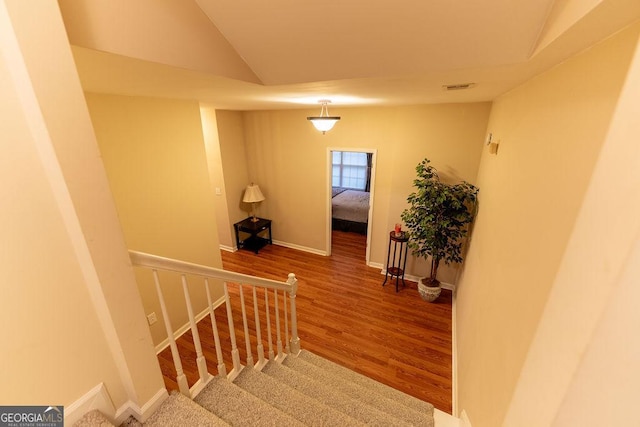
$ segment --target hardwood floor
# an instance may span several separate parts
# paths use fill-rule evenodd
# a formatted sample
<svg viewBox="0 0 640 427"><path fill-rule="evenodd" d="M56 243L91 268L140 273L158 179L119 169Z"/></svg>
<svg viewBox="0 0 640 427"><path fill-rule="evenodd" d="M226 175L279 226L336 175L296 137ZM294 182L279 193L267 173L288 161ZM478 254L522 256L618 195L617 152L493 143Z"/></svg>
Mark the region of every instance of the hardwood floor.
<svg viewBox="0 0 640 427"><path fill-rule="evenodd" d="M426 303L420 299L415 282L406 282L407 286L396 294L394 285L381 286L384 279L379 269L367 267L364 262L366 238L357 234L333 231L332 257L325 257L269 244L257 254L246 251L222 252L224 269L285 281L289 272L295 273L299 284L297 299L298 325L301 347L418 398L432 403L437 408L450 414L452 409L452 362L451 291L444 290L436 303ZM178 342L189 386L196 382L195 353L191 333L187 331ZM210 319L206 317L199 324L198 328L210 371L217 373ZM177 389L173 364L168 348L158 355L168 389ZM221 307L216 310L218 327L226 326L226 311ZM221 329L222 348L228 346L228 331ZM241 334L238 339L242 361L244 356ZM237 327L243 323L234 317ZM230 371L230 360L224 361Z"/></svg>

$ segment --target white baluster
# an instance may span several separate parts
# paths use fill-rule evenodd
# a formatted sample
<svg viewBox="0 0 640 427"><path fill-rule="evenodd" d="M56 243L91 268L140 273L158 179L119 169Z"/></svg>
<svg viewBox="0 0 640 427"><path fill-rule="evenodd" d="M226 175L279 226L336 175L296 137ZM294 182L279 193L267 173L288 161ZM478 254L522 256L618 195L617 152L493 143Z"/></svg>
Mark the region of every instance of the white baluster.
<svg viewBox="0 0 640 427"><path fill-rule="evenodd" d="M132 265L152 269L157 292L177 375L176 380L182 394L190 396L190 392L167 309L160 285L158 270L177 272L181 276L197 357L197 362L200 378L197 385L210 378L202 348L191 300L189 295L186 274L205 278L205 286L210 313L213 334L216 347L216 353L219 374L232 379L239 374L243 367L236 341L237 337L234 325L233 310L228 284L243 283L252 287L258 356L256 366L263 366L266 358L261 325L259 301L257 300L258 288L264 289L266 328L269 360L280 360L284 359L282 329L280 316L284 314L285 342L286 352L296 354L300 351L300 341L297 329L296 301L297 281L294 274L290 274L286 284L266 279L254 278L206 266L199 265L129 250ZM223 282L233 367L228 374L227 372L220 339L208 278L215 278ZM242 308L243 323L248 356L247 361L253 364L253 358L247 316L244 290L240 287L240 301ZM271 312L268 288L274 288L274 303L275 319L271 324ZM283 289L283 309L280 313L278 292ZM288 304L286 292L288 292L290 301ZM272 330L276 327L275 338ZM194 389L194 394L199 391Z"/></svg>
<svg viewBox="0 0 640 427"><path fill-rule="evenodd" d="M225 301L227 310L227 314L229 330L230 337L232 349L232 355L233 369L236 374L240 372L241 368L240 358L239 353L236 342L235 330L234 326L232 309L229 295L228 290L228 286L226 282L224 282L224 287Z"/></svg>
<svg viewBox="0 0 640 427"><path fill-rule="evenodd" d="M278 356L277 355L278 360L281 360L283 356L283 351L281 337L281 331L280 316L278 304L278 297L277 290L274 288L275 311L276 321L276 340Z"/></svg>
<svg viewBox="0 0 640 427"><path fill-rule="evenodd" d="M254 307L255 320L256 334L257 344L258 362L259 366L264 366L264 351L261 334L261 326L258 306L256 288L255 286L252 286L253 299Z"/></svg>
<svg viewBox="0 0 640 427"><path fill-rule="evenodd" d="M253 367L254 363L251 349L250 338L247 319L245 303L243 291L243 288L241 284L239 284L239 291L240 295L243 324L245 338L246 352L247 356L246 357L246 366Z"/></svg>
<svg viewBox="0 0 640 427"><path fill-rule="evenodd" d="M197 358L196 359L199 374L202 385L206 384L209 380L210 375L206 363L206 359L203 354L201 343L193 309L188 289L186 275L182 274L181 278L190 324Z"/></svg>
<svg viewBox="0 0 640 427"><path fill-rule="evenodd" d="M283 307L284 315L285 345L285 349L286 353L290 353L289 335L288 322L287 308L286 299L286 295L287 293L283 291Z"/></svg>
<svg viewBox="0 0 640 427"><path fill-rule="evenodd" d="M210 310L210 316L214 338L216 353L218 373L219 377L226 377L227 373L225 363L224 365L222 350L220 342L219 332L217 326L214 309L212 302L208 278L205 278L205 285L207 296L208 305Z"/></svg>
<svg viewBox="0 0 640 427"><path fill-rule="evenodd" d="M289 273L287 282L291 285L290 297L291 311L291 343L290 347L291 349L291 353L297 355L300 351L300 340L298 335L297 326L296 300L297 288L297 280L294 273Z"/></svg>
<svg viewBox="0 0 640 427"><path fill-rule="evenodd" d="M272 343L273 339L270 318L270 308L268 298L268 290L264 287L265 306L266 318L267 327L268 341L268 350L269 360L272 361L274 360L274 352Z"/></svg>
<svg viewBox="0 0 640 427"><path fill-rule="evenodd" d="M173 331L167 310L165 302L161 289L157 270L153 269L152 271L157 292L168 338L172 356L177 376L176 380L180 391L182 394L190 398L191 395L185 374L184 374L177 346L174 338Z"/></svg>

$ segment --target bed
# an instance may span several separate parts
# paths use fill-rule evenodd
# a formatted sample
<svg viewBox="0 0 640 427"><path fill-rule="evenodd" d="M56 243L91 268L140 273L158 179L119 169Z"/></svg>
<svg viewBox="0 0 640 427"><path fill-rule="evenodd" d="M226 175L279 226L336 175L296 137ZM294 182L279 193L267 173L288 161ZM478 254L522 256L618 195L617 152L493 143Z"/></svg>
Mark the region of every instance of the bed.
<svg viewBox="0 0 640 427"><path fill-rule="evenodd" d="M369 199L370 193L364 191L345 189L346 188L332 187L332 226L334 230L354 232L366 235L369 209Z"/></svg>

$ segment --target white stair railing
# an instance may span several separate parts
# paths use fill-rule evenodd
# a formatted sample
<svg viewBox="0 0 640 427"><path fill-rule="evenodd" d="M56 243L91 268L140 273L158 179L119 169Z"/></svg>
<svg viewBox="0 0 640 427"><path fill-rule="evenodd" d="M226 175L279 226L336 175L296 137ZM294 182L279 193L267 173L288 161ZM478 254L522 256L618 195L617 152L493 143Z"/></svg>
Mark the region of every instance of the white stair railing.
<svg viewBox="0 0 640 427"><path fill-rule="evenodd" d="M240 283L239 289L241 304L241 308L243 324L245 340L246 356L246 361L247 365L254 365L253 356L251 348L250 338L248 325L247 318L245 301L244 297L243 288Z"/></svg>
<svg viewBox="0 0 640 427"><path fill-rule="evenodd" d="M258 356L258 365L261 369L266 363L264 356L264 347L262 342L261 325L259 313L256 287L252 285L252 289L254 308L255 319L256 329L255 327L257 342L256 349Z"/></svg>
<svg viewBox="0 0 640 427"><path fill-rule="evenodd" d="M283 357L283 351L281 335L280 311L279 309L277 289L274 289L274 301L275 301L274 305L276 324L276 337L277 355L278 360Z"/></svg>
<svg viewBox="0 0 640 427"><path fill-rule="evenodd" d="M268 350L269 360L271 361L275 360L273 347L273 343L272 330L270 318L270 312L267 308L266 313L267 330L268 336ZM265 307L269 307L268 292L265 288L264 292L265 302Z"/></svg>
<svg viewBox="0 0 640 427"><path fill-rule="evenodd" d="M226 367L224 363L223 356L217 324L215 314L215 310L209 308L210 319L212 324L212 328L214 337L214 343L216 351L216 355L217 365L219 375L223 376L227 376ZM208 306L210 308L214 306L211 299L211 295L208 278L204 278L207 296Z"/></svg>
<svg viewBox="0 0 640 427"><path fill-rule="evenodd" d="M280 317L282 312L285 325L286 353L297 354L300 350L300 343L298 335L295 302L297 287L297 280L292 272L285 283L276 281L134 251L129 251L131 261L134 266L150 270L153 277L170 348L176 372L176 382L181 393L189 397L195 396L213 377L209 372L198 329L188 286L197 286L196 282L201 280L206 291L208 308L211 320L216 359L211 365L216 364L218 375L234 379L245 366L260 368L266 363L263 340L267 340L268 360L281 360L285 355L281 339L282 335ZM180 277L185 299L185 304L193 339L199 378L190 389L184 372L174 331L160 283L159 271L172 273ZM216 318L214 303L211 298L211 286L221 286L224 294L225 307L219 310L226 310L228 333L231 349L229 354L224 354L221 344L219 327ZM242 332L245 341L246 353L243 366L237 345L234 314L239 310L241 314L242 324ZM254 328L249 328L248 311L252 309L255 321ZM272 330L275 326L277 356L275 358L272 340ZM256 343L257 361L254 361L251 345L253 339ZM279 290L283 292L283 306L280 310L278 299ZM258 300L259 289L264 293L264 307ZM228 374L224 361L231 363L232 369ZM253 291L246 297L244 291L248 285ZM272 289L274 297L272 306L268 294ZM271 314L275 315L275 325L271 323ZM251 303L246 304L245 298L253 299ZM212 279L223 283L211 283ZM230 293L230 286L236 291ZM264 326L261 321L261 317L265 319ZM289 295L288 305L286 295Z"/></svg>
<svg viewBox="0 0 640 427"><path fill-rule="evenodd" d="M176 381L181 393L189 396L190 392L185 374L184 373L181 361L175 340L171 323L166 306L165 300L162 293L157 270L152 270L157 294L159 298L161 309L167 334L173 360L177 375Z"/></svg>
<svg viewBox="0 0 640 427"><path fill-rule="evenodd" d="M224 292L225 302L227 314L228 323L231 345L231 352L233 365L233 369L231 375L235 377L239 373L242 368L241 364L240 359L239 351L237 347L233 317L233 311L229 295L227 282L224 282ZM210 310L214 308L210 306Z"/></svg>
<svg viewBox="0 0 640 427"><path fill-rule="evenodd" d="M186 275L182 273L181 280L183 288L183 292L185 297L185 302L188 314L190 326L196 351L196 360L199 376L199 381L202 386L209 382L210 376L206 363L206 360L203 353L201 343L190 296L188 289L188 285Z"/></svg>

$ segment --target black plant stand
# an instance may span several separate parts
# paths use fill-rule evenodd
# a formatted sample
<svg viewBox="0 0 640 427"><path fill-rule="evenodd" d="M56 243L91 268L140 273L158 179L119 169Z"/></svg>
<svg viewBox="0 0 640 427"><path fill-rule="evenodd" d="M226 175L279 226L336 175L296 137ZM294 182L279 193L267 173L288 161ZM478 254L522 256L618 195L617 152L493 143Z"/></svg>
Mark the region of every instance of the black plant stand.
<svg viewBox="0 0 640 427"><path fill-rule="evenodd" d="M382 286L384 286L389 278L393 279L395 276L396 284L396 293L399 289L399 281L401 278L403 287L405 286L404 276L405 272L408 247L407 243L409 239L408 233L404 232L400 232L397 236L395 231L391 231L390 235L386 268L385 278Z"/></svg>

